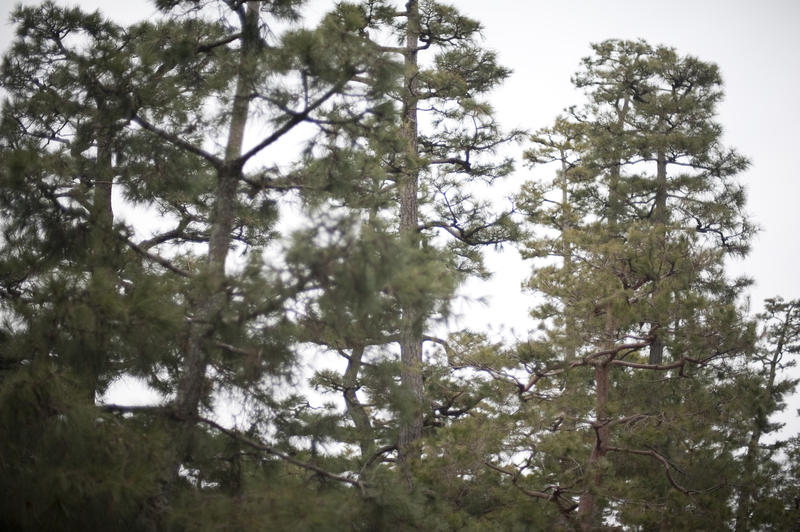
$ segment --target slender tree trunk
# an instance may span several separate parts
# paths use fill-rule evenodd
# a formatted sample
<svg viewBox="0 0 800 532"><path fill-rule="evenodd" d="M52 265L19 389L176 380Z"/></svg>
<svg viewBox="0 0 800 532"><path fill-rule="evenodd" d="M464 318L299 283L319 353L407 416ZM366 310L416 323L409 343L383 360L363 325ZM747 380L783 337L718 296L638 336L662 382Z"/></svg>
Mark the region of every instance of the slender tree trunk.
<svg viewBox="0 0 800 532"><path fill-rule="evenodd" d="M94 302L92 309L94 317L92 330L86 332L85 359L81 361L80 373L86 387L87 399L93 405L99 388L100 377L107 364L108 352L107 345L110 332L105 313L99 304L111 291L115 290L114 275L112 264L114 244L112 196L113 179L112 152L111 148L113 132L112 127L105 125L97 125L96 130L97 152L94 177L92 205L90 214L89 285L89 299ZM97 106L102 114L102 105Z"/></svg>
<svg viewBox="0 0 800 532"><path fill-rule="evenodd" d="M369 416L357 397L356 392L358 385L358 376L364 351L363 345L352 348L346 371L343 378L343 394L348 414L355 426L357 432L362 461L366 463L375 452L375 441L372 427Z"/></svg>
<svg viewBox="0 0 800 532"><path fill-rule="evenodd" d="M748 532L750 529L750 516L752 504L752 498L756 487L752 484L754 480L752 473L758 458L758 447L761 434L760 430L755 430L751 435L744 460L744 469L742 477L740 480L741 486L737 495L737 503L735 521L735 532Z"/></svg>
<svg viewBox="0 0 800 532"><path fill-rule="evenodd" d="M570 227L571 214L568 181L568 168L565 159L566 155L562 149L560 156L562 164L561 173L561 191L562 195L561 202L562 220L561 225L563 261L563 269L565 276L570 277L573 268L572 259L572 249L568 234ZM565 336L567 340L567 345L565 355L565 361L571 361L575 359L577 350L577 341L575 337L575 318L572 309L567 301L565 311L566 315L565 326Z"/></svg>
<svg viewBox="0 0 800 532"><path fill-rule="evenodd" d="M589 476L586 488L580 497L578 510L577 512L580 529L586 532L597 528L600 518L598 510L596 493L603 479L600 461L607 453L609 437L608 415L607 408L609 397L609 367L607 361L596 364L594 369L595 391L595 401L596 417L594 430L596 435L595 440L589 459L587 472Z"/></svg>
<svg viewBox="0 0 800 532"><path fill-rule="evenodd" d="M667 206L667 164L664 149L660 148L657 153L656 195L653 215L653 219L656 225L656 230L661 236L661 241L662 247L666 240ZM651 325L651 334L653 338L649 353L649 364L661 364L663 360L664 343L657 330L657 325L665 325L663 324L656 324L656 326Z"/></svg>
<svg viewBox="0 0 800 532"><path fill-rule="evenodd" d="M400 206L400 234L410 245L419 246L418 225L418 167L417 82L418 68L417 51L420 28L420 14L417 0L409 0L406 4L407 30L404 57L404 80L402 132L406 142L405 166L399 182ZM422 344L422 319L418 309L408 306L402 309L400 332L402 405L398 440L399 460L408 482L412 484L409 466L420 454L419 441L422 435L423 417Z"/></svg>
<svg viewBox="0 0 800 532"><path fill-rule="evenodd" d="M175 403L175 415L182 420L189 420L195 416L205 389L205 374L208 363L209 348L205 341L213 332L213 323L225 306L225 265L231 241L236 203L236 195L243 165L239 162L248 115L254 64L252 54L258 38L258 2L250 1L247 5L246 20L242 35L236 88L226 146L224 165L217 169L217 183L205 269L205 277L189 331L182 375L179 381Z"/></svg>
<svg viewBox="0 0 800 532"><path fill-rule="evenodd" d="M600 462L607 452L610 431L608 425L609 375L609 360L600 360L595 362L594 373L596 418L594 423L595 443L590 454L587 466L587 480L586 487L580 497L577 513L578 525L582 531L589 531L599 524L600 517L597 505L597 490L603 480ZM620 154L617 153L609 172L609 194L607 220L611 240L618 238L620 217L622 213L622 194L620 190L621 169ZM615 339L615 326L611 303L609 302L605 309L606 316L605 333L607 340L605 347L613 346ZM630 100L626 98L617 113L616 131L621 135L630 104ZM617 261L616 257L611 256L608 260Z"/></svg>
<svg viewBox="0 0 800 532"><path fill-rule="evenodd" d="M657 154L656 193L654 211L654 220L656 224L666 224L667 220L667 164L665 151L662 147L658 149Z"/></svg>
<svg viewBox="0 0 800 532"><path fill-rule="evenodd" d="M622 211L622 195L620 191L621 164L620 160L621 156L615 148L614 153L614 159L609 174L609 203L607 219L608 219L609 231L613 238L617 237L618 229L619 217ZM621 109L617 109L617 121L615 125L615 129L618 135L622 135L626 118L630 107L630 100L627 96L623 102Z"/></svg>
<svg viewBox="0 0 800 532"><path fill-rule="evenodd" d="M171 493L177 481L180 467L191 451L193 427L201 402L207 391L206 374L212 348L208 343L214 333L215 323L226 304L225 279L225 265L231 242L238 186L242 171L241 153L251 97L255 63L253 54L258 43L258 1L248 1L242 35L236 86L225 153L225 162L217 170L217 182L206 261L199 285L185 349L181 375L178 381L176 397L173 404L173 414L177 421L173 431L174 453L168 460L161 493L150 501L145 513L143 527L158 530L164 514L168 508Z"/></svg>
<svg viewBox="0 0 800 532"><path fill-rule="evenodd" d="M587 466L587 480L586 487L579 499L579 504L577 512L578 522L581 530L586 531L594 529L595 525L599 525L600 516L598 510L596 493L603 479L600 461L607 453L610 432L609 427L608 405L609 397L609 366L610 358L596 361L594 368L595 394L595 405L596 415L594 424L595 436L595 444L592 449ZM605 332L607 339L606 348L613 346L615 339L615 328L611 302L606 307L606 317Z"/></svg>

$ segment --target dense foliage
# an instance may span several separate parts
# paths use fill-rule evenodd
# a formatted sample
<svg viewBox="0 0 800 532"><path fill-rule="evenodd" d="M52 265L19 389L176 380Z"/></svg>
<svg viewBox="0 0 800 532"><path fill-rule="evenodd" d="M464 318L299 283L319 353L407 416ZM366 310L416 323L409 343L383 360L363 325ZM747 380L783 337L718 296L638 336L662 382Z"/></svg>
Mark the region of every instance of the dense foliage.
<svg viewBox="0 0 800 532"><path fill-rule="evenodd" d="M749 281L726 276L725 257L746 254L752 233L737 176L749 162L723 143L715 109L723 94L717 66L660 45L613 40L595 44L573 81L587 99L529 138L522 155L529 165L554 170L552 181L530 180L509 200L494 199L494 183L512 174L522 131L505 131L494 118L490 94L510 73L479 40L481 25L449 5L429 0L337 2L313 25L303 0L157 0L158 17L129 26L53 2L15 9L16 38L3 60L0 135L0 442L1 528L11 530L593 530L617 527L634 530L788 530L800 525L799 442L775 438L776 417L796 382L785 374L800 346L800 300L769 299L755 316L742 303ZM512 341L491 341L482 330L446 331L449 308L466 278L492 276L482 261L484 248L514 244L531 261L531 337ZM145 382L163 398L157 405L128 404L107 392L115 381L134 378Z"/></svg>

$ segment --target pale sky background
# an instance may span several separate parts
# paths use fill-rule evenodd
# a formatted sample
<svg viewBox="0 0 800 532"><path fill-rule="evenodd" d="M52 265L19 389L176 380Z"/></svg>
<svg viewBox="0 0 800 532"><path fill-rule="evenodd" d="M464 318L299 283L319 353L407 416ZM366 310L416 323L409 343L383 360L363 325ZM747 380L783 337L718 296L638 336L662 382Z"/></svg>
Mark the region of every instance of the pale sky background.
<svg viewBox="0 0 800 532"><path fill-rule="evenodd" d="M501 62L515 73L492 97L500 122L509 128L518 127L533 130L550 125L562 108L583 102L569 79L578 68L580 59L590 53L589 44L611 38L644 39L653 44L664 44L719 65L725 84L726 97L719 109L719 121L725 128L724 142L751 159L752 167L740 176L748 191L749 213L762 230L754 241L750 257L730 263L731 272L750 276L757 281L751 292L753 310L759 310L762 299L780 294L786 299L800 297L800 280L797 263L800 258L800 177L796 160L800 151L800 1L796 0L575 0L524 1L504 0L461 0L449 2L484 24L484 45L497 51ZM512 249L491 257L488 264L497 274L491 283L470 283L469 296L486 298L487 305L471 305L470 316L457 325L515 331L519 334L534 326L526 313L533 299L519 288L529 269ZM118 22L132 22L156 13L153 5L145 0L58 0L56 4L79 5L87 10L99 9ZM0 49L5 50L13 35L7 20L14 1L0 0ZM800 402L797 395L784 413L790 433L800 429L796 410ZM514 188L530 177L530 171L521 166L508 184ZM312 0L313 7L333 6L333 0Z"/></svg>

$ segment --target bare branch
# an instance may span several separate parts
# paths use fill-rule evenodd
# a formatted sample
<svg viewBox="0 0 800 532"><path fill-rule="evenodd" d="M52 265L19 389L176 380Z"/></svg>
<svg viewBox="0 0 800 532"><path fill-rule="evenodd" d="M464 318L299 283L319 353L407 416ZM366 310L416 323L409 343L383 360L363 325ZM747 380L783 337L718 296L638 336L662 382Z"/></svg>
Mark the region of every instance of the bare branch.
<svg viewBox="0 0 800 532"><path fill-rule="evenodd" d="M301 111L295 113L280 127L270 135L238 158L238 162L242 164L268 146L275 142L297 125L307 119L312 112L321 106L329 99L343 88L347 81L343 81L334 85L314 102Z"/></svg>
<svg viewBox="0 0 800 532"><path fill-rule="evenodd" d="M465 171L470 171L472 168L471 164L468 159L464 159L453 157L447 158L433 159L428 161L429 164L439 165L440 164L450 164L462 167Z"/></svg>
<svg viewBox="0 0 800 532"><path fill-rule="evenodd" d="M596 360L605 356L611 357L611 359L603 363L616 363L620 365L627 365L636 364L612 358L622 351L634 350L649 346L652 342L651 338L640 342L620 344L608 349L601 350L590 354L573 361L563 367L552 369L548 369L534 373L526 385L521 389L520 394L529 391L537 382L543 378L557 375L575 367L597 364ZM683 364L677 364L675 368ZM640 366L647 366L645 363Z"/></svg>
<svg viewBox="0 0 800 532"><path fill-rule="evenodd" d="M204 52L208 52L219 46L223 46L240 38L243 35L240 33L236 33L227 37L211 42L199 45L197 48L197 52L203 53Z"/></svg>

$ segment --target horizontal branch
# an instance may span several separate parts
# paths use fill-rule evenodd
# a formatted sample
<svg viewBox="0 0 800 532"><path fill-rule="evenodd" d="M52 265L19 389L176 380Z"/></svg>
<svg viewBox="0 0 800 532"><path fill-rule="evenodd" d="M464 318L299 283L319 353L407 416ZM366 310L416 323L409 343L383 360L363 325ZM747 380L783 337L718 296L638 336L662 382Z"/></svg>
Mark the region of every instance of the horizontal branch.
<svg viewBox="0 0 800 532"><path fill-rule="evenodd" d="M156 254L150 252L140 246L128 238L123 237L126 244L137 253L158 264L170 271L186 278L191 278L192 275L176 266L166 259Z"/></svg>
<svg viewBox="0 0 800 532"><path fill-rule="evenodd" d="M199 416L194 420L209 426L230 437L250 447L270 454L296 466L313 472L330 479L349 484L364 490L364 483L359 480L332 473L312 464L303 462L260 442L254 440L233 429L229 429L210 419ZM171 416L173 412L171 408L166 406L149 406L105 404L99 407L110 412L133 413L150 413Z"/></svg>
<svg viewBox="0 0 800 532"><path fill-rule="evenodd" d="M679 491L687 495L691 495L709 491L717 488L715 487L703 490L694 490L685 488L676 482L672 475L670 470L673 466L664 456L653 450L648 450L630 449L615 447L608 447L605 449L609 452L613 452L645 456L649 456L660 462L664 468L665 474L670 484Z"/></svg>
<svg viewBox="0 0 800 532"><path fill-rule="evenodd" d="M363 492L365 487L362 481L345 476L332 473L312 464L300 461L272 447L251 439L237 431L233 429L229 429L210 419L198 416L197 420L242 443L248 446L279 458L298 467L311 471L329 479L349 484L359 488Z"/></svg>
<svg viewBox="0 0 800 532"><path fill-rule="evenodd" d="M428 161L429 164L437 165L442 164L450 164L458 166L461 166L464 170L469 171L473 168L469 160L453 157L448 158L444 158L434 159Z"/></svg>
<svg viewBox="0 0 800 532"><path fill-rule="evenodd" d="M252 357L259 359L263 356L263 350L252 350L239 347L223 342L219 341L215 341L214 346L229 352L235 354Z"/></svg>
<svg viewBox="0 0 800 532"><path fill-rule="evenodd" d="M189 218L183 217L179 222L176 228L154 236L146 240L139 242L139 246L148 251L150 248L171 240L181 238L183 239L187 237L184 233L190 222Z"/></svg>
<svg viewBox="0 0 800 532"><path fill-rule="evenodd" d="M129 405L107 404L102 404L97 406L102 410L109 412L130 413L148 413L161 415L170 413L170 409L168 407L160 405Z"/></svg>
<svg viewBox="0 0 800 532"><path fill-rule="evenodd" d="M610 355L611 359L604 363L620 363L621 365L634 364L615 359L613 357L622 351L640 349L649 345L652 343L651 338L640 342L636 342L617 345L611 348L597 351L570 362L564 367L553 369L549 369L534 373L530 378L526 386L521 389L520 393L524 393L530 390L537 382L543 378L557 375L575 367L598 364L595 359Z"/></svg>
<svg viewBox="0 0 800 532"><path fill-rule="evenodd" d="M475 235L486 229L490 229L496 222L487 223L467 230L460 227L454 222L449 223L438 221L432 221L418 226L416 230L421 231L435 228L439 228L444 230L458 240L468 245L486 245L501 244L507 240L507 238L497 237L499 238L475 238Z"/></svg>
<svg viewBox="0 0 800 532"><path fill-rule="evenodd" d="M262 150L275 142L297 125L306 120L312 112L321 106L334 95L342 89L349 80L336 84L327 91L314 102L310 104L303 110L295 113L279 128L252 148L238 158L238 162L243 164Z"/></svg>
<svg viewBox="0 0 800 532"><path fill-rule="evenodd" d="M548 486L546 490L553 490L549 494L547 491L533 490L519 485L518 480L520 476L518 472L511 471L495 465L488 461L484 461L484 465L491 469L500 473L511 477L513 485L524 494L530 497L542 499L555 503L558 507L562 514L567 515L579 506L571 499L563 495L563 490L558 486ZM561 501L568 501L569 504L565 506Z"/></svg>
<svg viewBox="0 0 800 532"><path fill-rule="evenodd" d="M411 47L378 46L378 48L381 52L388 53L393 53L406 54L415 53L421 51L427 50L432 45L429 43L424 44L424 45L411 48Z"/></svg>
<svg viewBox="0 0 800 532"><path fill-rule="evenodd" d="M136 115L132 119L132 121L147 131L151 132L166 141L178 147L196 155L206 160L216 168L221 168L223 161L206 151L184 140L173 134L163 130L151 124L140 116Z"/></svg>
<svg viewBox="0 0 800 532"><path fill-rule="evenodd" d="M197 48L197 52L208 52L219 46L223 46L240 38L243 35L240 33L236 33L219 40L199 45Z"/></svg>
<svg viewBox="0 0 800 532"><path fill-rule="evenodd" d="M683 367L688 362L698 363L698 360L687 358L682 358L674 363L666 364L659 364L639 363L616 359L610 361L610 364L639 369L644 369L662 371Z"/></svg>

